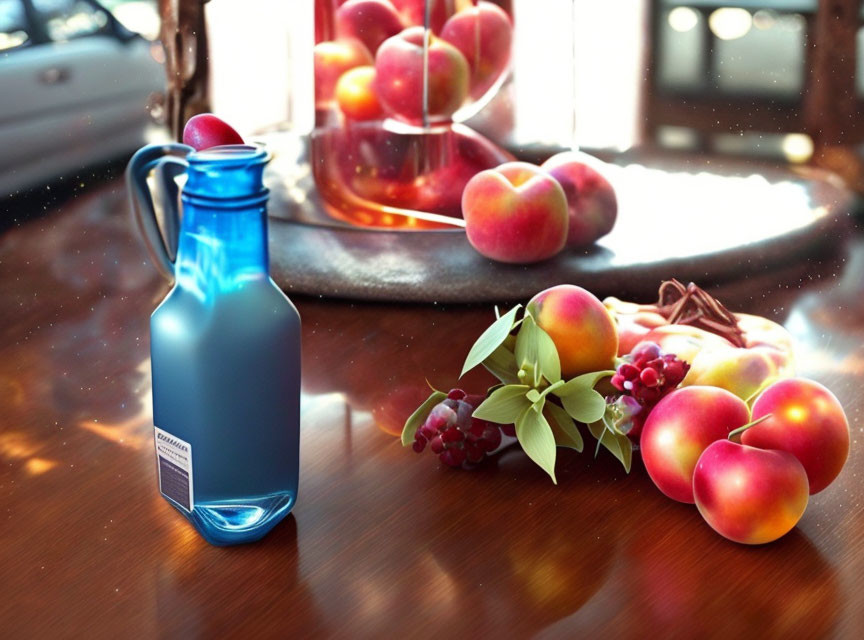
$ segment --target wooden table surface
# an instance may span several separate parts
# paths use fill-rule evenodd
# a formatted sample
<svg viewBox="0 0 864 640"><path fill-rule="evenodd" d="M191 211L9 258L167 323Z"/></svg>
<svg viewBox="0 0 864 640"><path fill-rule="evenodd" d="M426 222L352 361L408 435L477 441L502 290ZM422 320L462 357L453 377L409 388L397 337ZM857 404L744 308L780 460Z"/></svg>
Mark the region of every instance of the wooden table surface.
<svg viewBox="0 0 864 640"><path fill-rule="evenodd" d="M850 460L835 485L813 498L798 528L777 543L753 549L728 542L709 529L693 507L671 502L655 489L637 460L629 477L609 455L560 451L557 487L516 448L471 473L442 468L432 454L416 455L388 434L426 394L424 376L441 389L452 386L467 349L491 317L490 307L394 306L296 299L303 321L303 398L301 486L296 510L262 542L246 547L212 548L158 495L152 442L147 317L167 290L132 237L122 184L116 181L48 202L49 213L20 223L0 234L0 637L383 637L661 637L860 638L864 633L864 448L860 445L864 398L864 242L854 231L839 244L836 258L794 264L781 273L742 272L740 281L717 292L731 307L780 319L796 335L801 372L831 387L846 407L854 436ZM7 205L7 217L45 204L32 198ZM472 389L484 389L487 381L481 373L464 381Z"/></svg>

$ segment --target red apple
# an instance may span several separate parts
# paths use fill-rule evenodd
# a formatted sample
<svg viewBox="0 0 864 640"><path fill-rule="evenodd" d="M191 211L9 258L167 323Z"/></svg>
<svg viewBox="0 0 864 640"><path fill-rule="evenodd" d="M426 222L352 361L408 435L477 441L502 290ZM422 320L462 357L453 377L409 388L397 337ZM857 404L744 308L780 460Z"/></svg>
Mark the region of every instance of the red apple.
<svg viewBox="0 0 864 640"><path fill-rule="evenodd" d="M663 399L652 409L645 422L640 439L640 445L645 468L655 485L666 495L675 500L686 503L694 503L692 484L693 473L700 455L713 442L726 438L731 431L746 424L749 418L749 410L745 402L728 391L714 387L692 386L675 390Z"/></svg>
<svg viewBox="0 0 864 640"><path fill-rule="evenodd" d="M361 66L350 70L342 75L336 85L335 96L341 110L346 117L356 121L375 120L383 117L383 110L378 99L375 89L375 68L371 66Z"/></svg>
<svg viewBox="0 0 864 640"><path fill-rule="evenodd" d="M594 159L586 160L587 155L571 152L565 152L553 156L543 164L542 168L551 174L561 185L568 200L569 218L568 247L581 247L590 245L613 230L616 219L618 207L615 192L609 181L596 169L590 166L599 162Z"/></svg>
<svg viewBox="0 0 864 640"><path fill-rule="evenodd" d="M566 241L567 223L567 206L563 191L557 181L534 165L522 162L510 162L493 169L480 172L469 181L462 194L462 210L469 242L484 256L501 262L530 263L550 258L561 251Z"/></svg>
<svg viewBox="0 0 864 640"><path fill-rule="evenodd" d="M430 11L430 28L434 33L439 34L445 23L455 11L455 0L391 0L405 24L413 26L423 26L425 22L425 7L427 3L431 4Z"/></svg>
<svg viewBox="0 0 864 640"><path fill-rule="evenodd" d="M419 27L411 27L384 42L377 54L375 64L377 77L376 84L380 101L389 114L408 123L419 124L423 121L424 72L424 37L428 37L428 117L431 122L445 122L463 104L468 92L468 65L461 53L451 45Z"/></svg>
<svg viewBox="0 0 864 640"><path fill-rule="evenodd" d="M183 143L192 147L197 150L201 150L220 145L243 144L243 139L231 126L213 114L207 113L194 116L187 121L183 133Z"/></svg>
<svg viewBox="0 0 864 640"><path fill-rule="evenodd" d="M348 0L336 11L336 27L338 35L343 38L349 37L359 39L374 56L379 47L386 39L399 33L404 26L394 6L387 0Z"/></svg>
<svg viewBox="0 0 864 640"><path fill-rule="evenodd" d="M753 406L753 420L769 415L767 419L745 431L741 438L742 443L760 448L786 450L800 461L807 473L810 494L815 494L827 487L839 474L848 456L850 441L849 425L842 407L834 394L823 386L813 381L800 378L791 378L774 383L759 395Z"/></svg>
<svg viewBox="0 0 864 640"><path fill-rule="evenodd" d="M315 45L313 51L316 107L326 107L334 97L335 87L340 77L350 69L360 66L372 65L374 61L371 55L361 41L354 39L343 39L332 41L324 41Z"/></svg>
<svg viewBox="0 0 864 640"><path fill-rule="evenodd" d="M785 451L761 449L740 444L724 439L711 444L700 456L693 475L693 493L698 511L713 529L728 539L745 544L762 544L778 539L795 527L805 511L808 501L808 479L804 468L795 456Z"/></svg>
<svg viewBox="0 0 864 640"><path fill-rule="evenodd" d="M470 95L475 99L484 95L506 69L509 63L513 36L512 25L508 14L495 4L481 0L477 5L458 12L449 19L441 31L441 37L460 50L468 62L471 72L471 84Z"/></svg>

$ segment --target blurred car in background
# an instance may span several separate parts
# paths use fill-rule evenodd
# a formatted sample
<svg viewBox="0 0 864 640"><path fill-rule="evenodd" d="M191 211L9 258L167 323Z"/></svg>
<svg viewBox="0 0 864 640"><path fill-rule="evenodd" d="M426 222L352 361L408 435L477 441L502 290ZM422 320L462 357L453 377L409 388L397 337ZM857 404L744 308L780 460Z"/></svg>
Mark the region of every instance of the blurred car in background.
<svg viewBox="0 0 864 640"><path fill-rule="evenodd" d="M0 0L0 169L0 197L6 197L18 191L92 164L116 158L142 145L146 132L153 122L150 111L159 104L165 86L161 44L150 41L126 27L106 8L93 0Z"/></svg>

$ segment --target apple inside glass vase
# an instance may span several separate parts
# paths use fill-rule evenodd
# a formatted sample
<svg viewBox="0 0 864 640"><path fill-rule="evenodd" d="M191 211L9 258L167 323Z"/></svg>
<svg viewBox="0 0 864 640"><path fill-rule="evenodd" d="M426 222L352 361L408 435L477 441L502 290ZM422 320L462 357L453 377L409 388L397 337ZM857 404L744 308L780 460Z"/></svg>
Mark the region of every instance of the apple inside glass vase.
<svg viewBox="0 0 864 640"><path fill-rule="evenodd" d="M363 226L415 229L461 226L461 194L466 183L475 174L513 159L509 153L462 123L484 109L508 77L513 37L512 13L509 0L316 0L316 43L314 52L316 125L311 148L314 178L330 215Z"/></svg>

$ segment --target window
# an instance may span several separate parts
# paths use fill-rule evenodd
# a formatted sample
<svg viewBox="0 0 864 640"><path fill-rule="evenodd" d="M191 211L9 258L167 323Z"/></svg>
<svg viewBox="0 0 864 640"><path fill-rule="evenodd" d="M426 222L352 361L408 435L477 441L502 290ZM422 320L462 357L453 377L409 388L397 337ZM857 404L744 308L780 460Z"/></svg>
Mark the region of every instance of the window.
<svg viewBox="0 0 864 640"><path fill-rule="evenodd" d="M23 46L30 42L30 31L25 12L20 0L0 0L0 53Z"/></svg>
<svg viewBox="0 0 864 640"><path fill-rule="evenodd" d="M33 5L36 10L44 19L45 29L48 36L53 42L62 42L101 33L106 33L110 31L108 15L105 11L90 3L82 0L33 0Z"/></svg>

